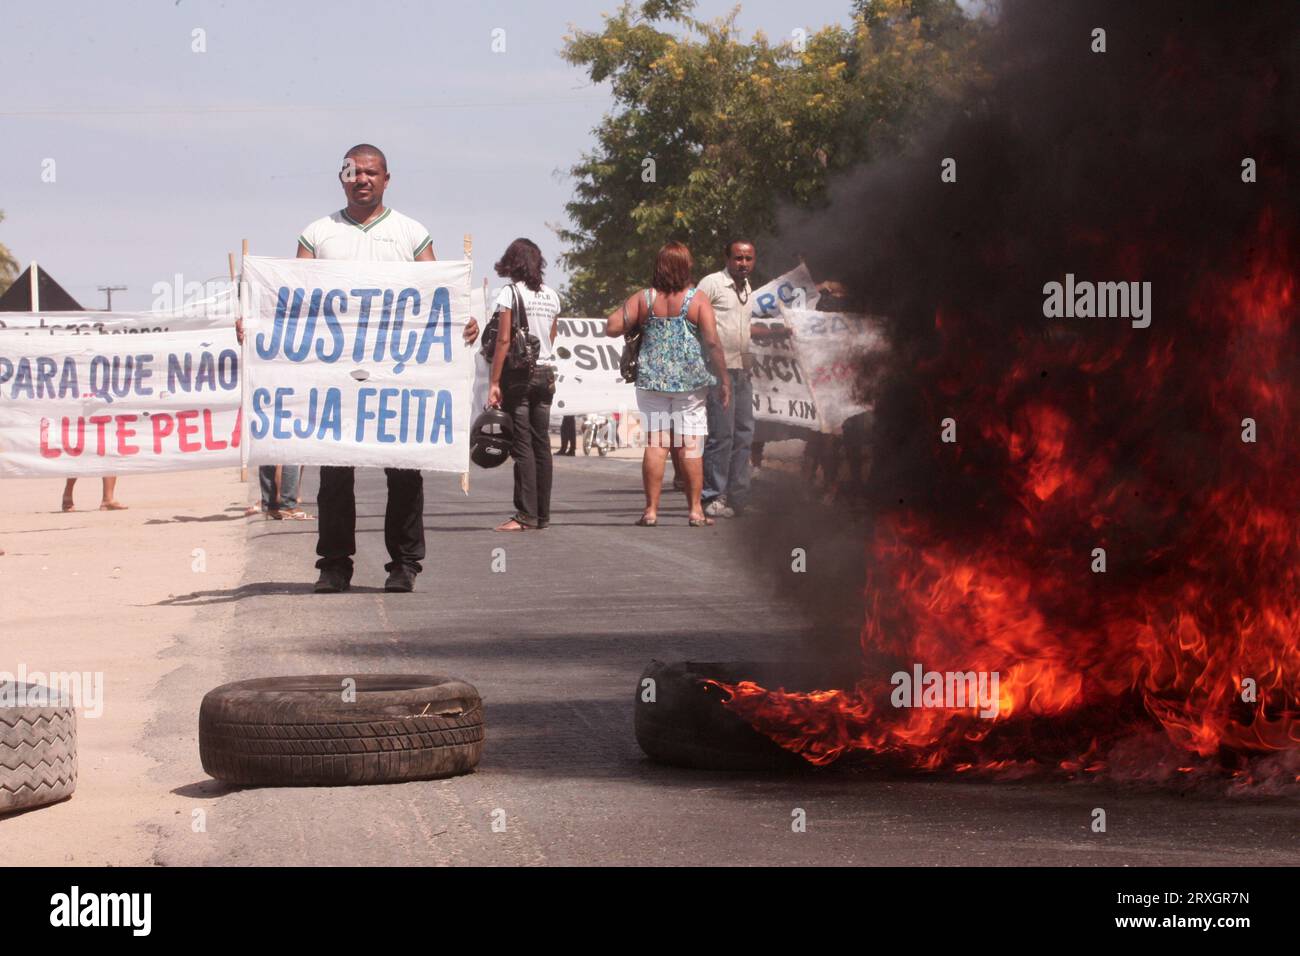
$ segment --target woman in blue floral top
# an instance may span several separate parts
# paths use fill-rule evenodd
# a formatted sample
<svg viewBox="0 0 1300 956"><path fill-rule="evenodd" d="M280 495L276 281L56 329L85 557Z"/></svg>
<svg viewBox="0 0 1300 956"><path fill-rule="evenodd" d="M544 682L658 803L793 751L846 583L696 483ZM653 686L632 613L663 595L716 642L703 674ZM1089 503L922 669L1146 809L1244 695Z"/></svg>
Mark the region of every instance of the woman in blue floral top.
<svg viewBox="0 0 1300 956"><path fill-rule="evenodd" d="M684 477L690 527L700 527L715 524L703 511L701 501L703 478L701 457L707 428L706 396L710 386L721 383L724 407L730 402L730 386L712 307L706 296L696 296L691 281L694 263L688 248L676 241L665 244L658 254L651 287L634 293L619 310L608 316L606 330L609 336L619 336L639 326L643 330L636 384L638 407L646 442L642 470L647 505L637 525L655 527L667 455L671 452L678 475Z"/></svg>

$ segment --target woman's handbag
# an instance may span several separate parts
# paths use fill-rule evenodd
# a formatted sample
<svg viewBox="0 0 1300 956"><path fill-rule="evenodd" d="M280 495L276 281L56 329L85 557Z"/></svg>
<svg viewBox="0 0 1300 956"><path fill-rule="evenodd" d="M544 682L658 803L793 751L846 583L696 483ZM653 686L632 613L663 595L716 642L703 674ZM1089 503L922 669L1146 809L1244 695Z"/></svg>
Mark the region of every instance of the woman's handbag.
<svg viewBox="0 0 1300 956"><path fill-rule="evenodd" d="M620 359L620 374L625 382L635 384L639 367L639 358L641 349L643 333L643 324L638 323L634 329L629 329L626 301L623 306L624 338L624 343ZM646 295L648 312L652 299L647 291Z"/></svg>
<svg viewBox="0 0 1300 956"><path fill-rule="evenodd" d="M503 370L503 376L507 375L513 378L528 377L536 366L540 351L540 341L529 329L526 307L513 282L510 287L513 299L512 318L512 335ZM481 336L481 353L491 366L494 359L499 333L499 317L500 307L498 307Z"/></svg>

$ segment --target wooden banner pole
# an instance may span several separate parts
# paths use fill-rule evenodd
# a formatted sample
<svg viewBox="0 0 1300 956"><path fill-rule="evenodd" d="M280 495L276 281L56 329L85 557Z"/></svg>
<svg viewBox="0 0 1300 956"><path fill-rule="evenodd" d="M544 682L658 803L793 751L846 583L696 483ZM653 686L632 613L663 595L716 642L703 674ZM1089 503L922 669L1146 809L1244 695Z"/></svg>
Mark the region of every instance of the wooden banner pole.
<svg viewBox="0 0 1300 956"><path fill-rule="evenodd" d="M463 237L463 250L465 259L472 263L472 252L473 242L471 234L467 233ZM467 496L469 495L470 484L469 471L461 473L460 480L460 486L463 493Z"/></svg>
<svg viewBox="0 0 1300 956"><path fill-rule="evenodd" d="M241 344L240 365L241 399L241 421L240 454L241 461L240 472L240 481L244 483L248 482L248 447L244 416L248 403L247 376L248 337L246 333ZM231 280L235 287L236 305L236 315L241 324L243 320L243 303L240 291L240 283L236 270L234 253L229 253L229 267ZM242 252L246 257L248 250L248 242L245 238L242 245ZM242 276L242 260L238 274Z"/></svg>

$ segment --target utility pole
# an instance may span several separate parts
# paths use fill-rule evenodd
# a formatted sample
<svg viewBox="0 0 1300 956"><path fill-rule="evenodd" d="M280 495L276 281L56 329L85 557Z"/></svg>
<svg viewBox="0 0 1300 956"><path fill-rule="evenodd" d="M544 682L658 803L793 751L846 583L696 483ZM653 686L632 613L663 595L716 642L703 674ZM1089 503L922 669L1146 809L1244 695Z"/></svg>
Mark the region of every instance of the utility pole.
<svg viewBox="0 0 1300 956"><path fill-rule="evenodd" d="M126 291L127 287L121 286L110 286L97 287L98 291L105 292L107 296L107 306L106 311L112 312L112 295L114 291Z"/></svg>

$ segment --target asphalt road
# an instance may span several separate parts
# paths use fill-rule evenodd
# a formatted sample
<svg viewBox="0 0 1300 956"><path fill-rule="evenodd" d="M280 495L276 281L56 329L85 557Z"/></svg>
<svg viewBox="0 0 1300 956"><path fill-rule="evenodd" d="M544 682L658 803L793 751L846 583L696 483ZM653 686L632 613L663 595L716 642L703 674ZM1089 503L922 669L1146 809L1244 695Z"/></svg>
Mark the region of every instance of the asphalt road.
<svg viewBox="0 0 1300 956"><path fill-rule="evenodd" d="M836 771L780 776L689 771L656 765L641 755L632 732L636 680L648 661L798 658L808 626L798 608L775 597L767 581L751 571L756 537L730 521L711 529L689 529L680 497L667 492L660 528L634 528L641 504L638 461L557 459L554 525L545 532L503 536L487 530L510 513L510 470L475 471L473 495L465 498L448 475L425 476L429 559L412 595L383 593L383 472L358 473L359 552L353 590L343 595L313 595L315 524L251 522L245 580L237 589L189 594L181 602L202 608L201 624L170 651L178 666L158 687L164 706L146 741L160 779L193 781L173 790L203 811L201 833L184 823L158 828L155 861L164 864L975 864L1046 865L1296 864L1300 859L1295 802L1186 796L1087 782L994 783L889 777ZM276 674L391 671L450 674L477 685L485 701L487 741L478 772L450 780L367 787L232 789L206 778L197 760L197 706L204 691L224 681ZM1095 807L1107 810L1107 833L1090 831ZM505 548L506 573L491 571L494 548ZM791 830L795 808L806 811L806 832ZM307 501L314 502L315 469L308 469Z"/></svg>

